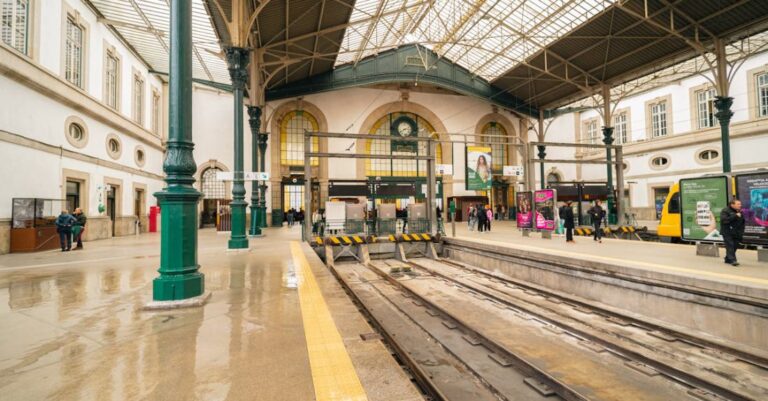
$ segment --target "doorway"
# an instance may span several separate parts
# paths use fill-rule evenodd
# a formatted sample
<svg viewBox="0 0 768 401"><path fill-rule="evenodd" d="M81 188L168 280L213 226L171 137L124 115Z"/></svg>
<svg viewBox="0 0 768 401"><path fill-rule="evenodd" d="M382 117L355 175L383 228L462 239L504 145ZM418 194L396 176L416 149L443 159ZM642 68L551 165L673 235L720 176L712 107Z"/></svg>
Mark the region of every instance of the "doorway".
<svg viewBox="0 0 768 401"><path fill-rule="evenodd" d="M653 188L654 200L654 206L656 214L656 220L660 220L664 204L669 193L669 187L657 187Z"/></svg>
<svg viewBox="0 0 768 401"><path fill-rule="evenodd" d="M116 200L117 188L113 185L109 185L107 189L107 203L106 201L107 214L111 221L110 225L111 229L111 236L115 236L116 207Z"/></svg>

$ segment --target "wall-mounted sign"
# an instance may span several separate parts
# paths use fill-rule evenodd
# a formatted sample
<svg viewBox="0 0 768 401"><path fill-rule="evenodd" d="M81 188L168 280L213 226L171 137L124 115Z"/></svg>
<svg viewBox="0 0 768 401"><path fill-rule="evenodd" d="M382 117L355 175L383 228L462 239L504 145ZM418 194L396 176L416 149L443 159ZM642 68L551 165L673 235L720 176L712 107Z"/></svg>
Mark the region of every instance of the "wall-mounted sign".
<svg viewBox="0 0 768 401"><path fill-rule="evenodd" d="M265 172L244 172L244 181L265 181L269 180L269 173ZM218 171L216 174L216 179L223 181L234 181L234 172L230 172Z"/></svg>
<svg viewBox="0 0 768 401"><path fill-rule="evenodd" d="M453 165L451 164L436 164L436 174L443 175L453 175Z"/></svg>
<svg viewBox="0 0 768 401"><path fill-rule="evenodd" d="M535 227L540 230L544 230L551 231L555 229L555 214L556 192L552 189L544 189L534 191L535 219Z"/></svg>
<svg viewBox="0 0 768 401"><path fill-rule="evenodd" d="M760 172L762 173L745 174L736 176L736 191L738 198L742 204L742 214L745 219L745 231L743 237L743 243L768 245L768 172Z"/></svg>
<svg viewBox="0 0 768 401"><path fill-rule="evenodd" d="M530 191L524 191L520 192L517 192L516 196L517 214L517 228L529 229L533 228L533 193Z"/></svg>
<svg viewBox="0 0 768 401"><path fill-rule="evenodd" d="M468 190L490 190L492 186L492 173L491 169L492 155L491 147L487 146L466 146L466 185Z"/></svg>
<svg viewBox="0 0 768 401"><path fill-rule="evenodd" d="M524 173L524 169L523 166L503 166L503 176L507 176L522 177Z"/></svg>
<svg viewBox="0 0 768 401"><path fill-rule="evenodd" d="M683 239L691 241L722 241L723 238L719 231L720 219L720 211L728 205L728 177L724 176L709 177L693 178L680 180L681 226Z"/></svg>

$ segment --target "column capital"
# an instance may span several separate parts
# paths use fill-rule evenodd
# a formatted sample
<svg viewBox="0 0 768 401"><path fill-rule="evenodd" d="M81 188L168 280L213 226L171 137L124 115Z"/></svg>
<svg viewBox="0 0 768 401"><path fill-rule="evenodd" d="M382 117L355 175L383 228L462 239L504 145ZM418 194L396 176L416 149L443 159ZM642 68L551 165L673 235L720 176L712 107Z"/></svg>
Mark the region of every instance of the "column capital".
<svg viewBox="0 0 768 401"><path fill-rule="evenodd" d="M613 134L614 128L612 127L605 126L602 128L603 134L603 143L607 145L612 145L614 141Z"/></svg>
<svg viewBox="0 0 768 401"><path fill-rule="evenodd" d="M732 97L722 96L715 96L714 104L718 111L714 114L721 124L728 124L734 113L730 110L734 100Z"/></svg>
<svg viewBox="0 0 768 401"><path fill-rule="evenodd" d="M246 48L236 47L227 47L225 50L225 56L228 67L228 69L234 88L243 89L248 78L248 66L250 59L249 54L250 50Z"/></svg>

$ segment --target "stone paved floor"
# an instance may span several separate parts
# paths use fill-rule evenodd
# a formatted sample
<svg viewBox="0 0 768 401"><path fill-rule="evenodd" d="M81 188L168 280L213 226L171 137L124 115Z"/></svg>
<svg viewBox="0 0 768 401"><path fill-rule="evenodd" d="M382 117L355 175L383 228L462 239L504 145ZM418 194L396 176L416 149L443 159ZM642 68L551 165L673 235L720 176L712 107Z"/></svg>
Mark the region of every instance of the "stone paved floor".
<svg viewBox="0 0 768 401"><path fill-rule="evenodd" d="M290 241L298 240L299 228L291 229L268 229L265 238L251 240L251 252L229 253L225 251L227 236L206 229L200 232L199 262L206 277L206 289L213 292L212 298L204 307L151 313L140 309L151 297L151 280L156 277L159 257L159 234L150 234L87 243L84 251L62 253L58 251L0 256L0 400L313 400L315 396L296 284L290 279L296 270L291 258ZM381 343L363 343L358 334L371 330L318 260L308 253L317 279L348 350L371 400L410 400L421 399Z"/></svg>

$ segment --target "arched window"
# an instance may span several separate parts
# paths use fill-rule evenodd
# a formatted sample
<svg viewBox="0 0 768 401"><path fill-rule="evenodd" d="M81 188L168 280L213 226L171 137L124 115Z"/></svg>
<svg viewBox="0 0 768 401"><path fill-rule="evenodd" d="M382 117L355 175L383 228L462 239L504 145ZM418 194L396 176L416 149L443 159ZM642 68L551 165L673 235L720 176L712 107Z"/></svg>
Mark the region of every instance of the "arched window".
<svg viewBox="0 0 768 401"><path fill-rule="evenodd" d="M492 172L496 174L502 174L503 166L508 164L507 139L507 133L503 126L496 122L490 122L483 127L481 135L481 141L485 144L490 146L492 150L492 155L491 162Z"/></svg>
<svg viewBox="0 0 768 401"><path fill-rule="evenodd" d="M226 199L226 190L225 181L217 179L216 174L222 170L216 167L211 167L203 171L201 178L201 190L204 199Z"/></svg>
<svg viewBox="0 0 768 401"><path fill-rule="evenodd" d="M297 110L288 113L283 116L280 127L280 138L281 164L285 166L304 166L304 131L319 131L319 126L315 117L306 111ZM317 137L311 137L312 151L317 152L319 148L319 142ZM314 157L311 160L311 165L318 166L318 158Z"/></svg>
<svg viewBox="0 0 768 401"><path fill-rule="evenodd" d="M561 178L558 173L554 172L551 172L547 174L547 178L546 179L547 183L557 183L561 181Z"/></svg>
<svg viewBox="0 0 768 401"><path fill-rule="evenodd" d="M381 159L366 159L366 176L388 176L405 177L426 176L426 160L390 159L389 155L412 155L427 156L427 142L419 142L413 147L407 146L408 142L399 142L395 140L384 140L377 139L366 141L366 153L386 156ZM416 114L399 112L389 114L381 118L374 124L369 132L370 134L392 136L391 127L393 122L402 117L407 117L416 123L419 137L426 137L439 138L431 124ZM436 150L436 164L442 164L442 153L441 146L437 143Z"/></svg>

